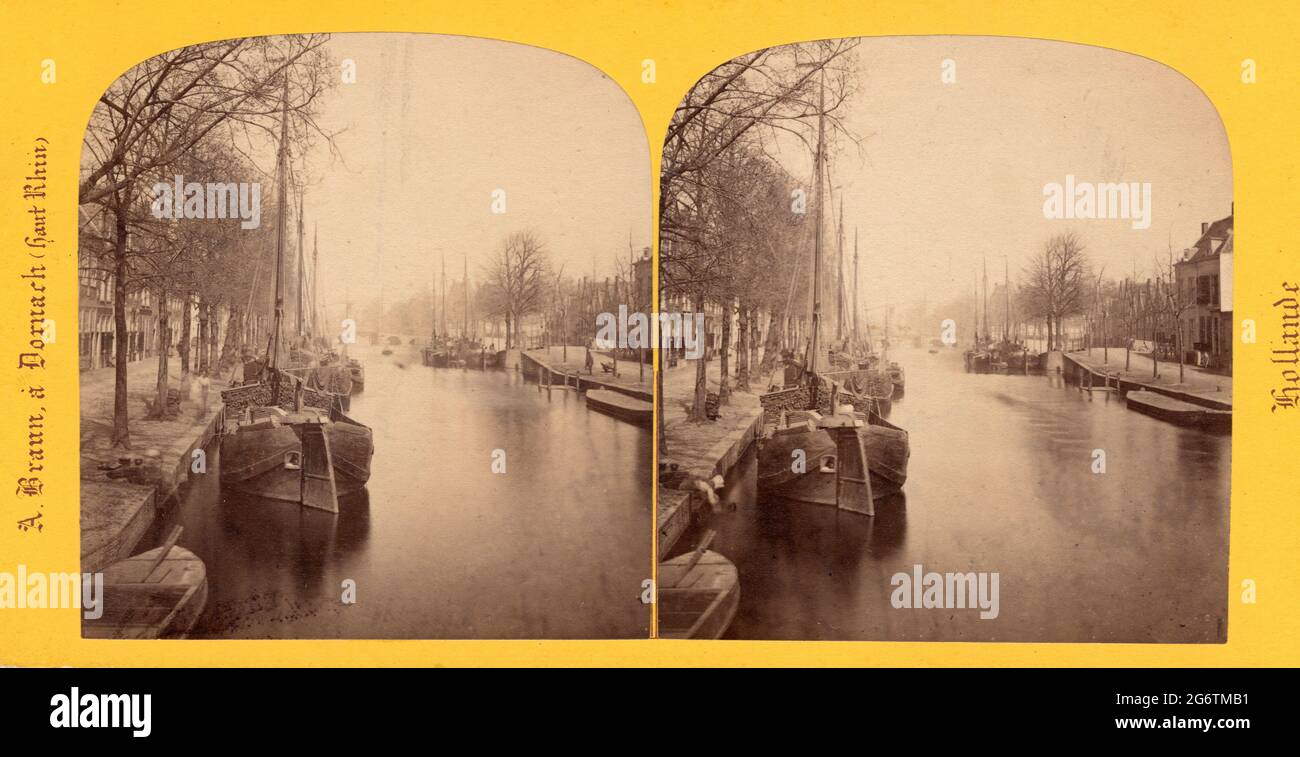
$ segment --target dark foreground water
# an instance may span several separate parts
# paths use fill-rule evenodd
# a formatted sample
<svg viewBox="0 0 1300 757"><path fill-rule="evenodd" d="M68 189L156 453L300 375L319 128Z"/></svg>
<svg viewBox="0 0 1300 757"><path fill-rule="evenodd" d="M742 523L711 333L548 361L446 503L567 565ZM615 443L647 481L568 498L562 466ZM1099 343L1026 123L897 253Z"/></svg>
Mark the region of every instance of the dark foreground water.
<svg viewBox="0 0 1300 757"><path fill-rule="evenodd" d="M646 638L650 609L639 601L642 580L649 575L652 473L650 432L588 410L574 391L540 392L514 372L421 367L417 351L403 344L386 358L374 347L353 352L366 360L366 390L353 397L350 416L374 428L375 455L368 489L342 502L338 516L285 503L234 495L222 499L216 473L217 449L210 451L209 475L198 477L170 520L186 527L180 542L205 561L210 587L209 602L192 638ZM505 450L506 474L491 472L493 450ZM356 583L356 604L343 604L344 580Z"/></svg>
<svg viewBox="0 0 1300 757"><path fill-rule="evenodd" d="M688 533L676 549L688 550L706 527L718 530L713 548L738 564L742 602L728 638L1016 641L1213 642L1226 640L1231 437L1182 428L1129 411L1115 394L1084 393L1055 376L972 375L964 372L960 353L902 349L894 354L907 371L907 394L894 404L890 420L910 431L910 473L903 496L877 504L875 519L814 505L756 499L753 451L731 477L727 499L737 507ZM975 609L895 609L891 603L895 573L913 573L916 564L925 572L997 572L999 616L983 620ZM1105 451L1105 473L1093 474L1094 449Z"/></svg>

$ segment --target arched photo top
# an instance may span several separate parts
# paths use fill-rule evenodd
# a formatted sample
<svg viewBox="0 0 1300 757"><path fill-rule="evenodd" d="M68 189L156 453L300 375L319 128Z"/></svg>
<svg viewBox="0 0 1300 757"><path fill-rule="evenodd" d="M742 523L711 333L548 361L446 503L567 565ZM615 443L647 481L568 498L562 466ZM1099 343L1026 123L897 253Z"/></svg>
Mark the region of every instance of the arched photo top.
<svg viewBox="0 0 1300 757"><path fill-rule="evenodd" d="M1004 37L902 36L819 40L753 51L721 64L692 86L670 119L661 166L660 290L669 309L705 314L704 354L673 353L664 376L662 449L721 448L725 433L701 431L723 413L757 416L753 456L720 473L737 512L714 520L712 546L743 584L726 638L978 641L1220 643L1226 640L1233 361L1232 261L1235 250L1232 165L1223 123L1203 92L1177 71L1142 57L1078 44Z"/></svg>
<svg viewBox="0 0 1300 757"><path fill-rule="evenodd" d="M82 154L78 253L82 414L84 568L107 573L110 587L167 559L186 593L86 620L86 637L157 636L319 638L648 638L652 608L626 598L651 570L652 434L573 392L550 391L551 376L575 376L595 335L597 314L650 305L651 184L646 135L638 112L614 80L574 57L530 46L478 38L420 34L310 34L207 42L163 53L128 70L107 89L90 117ZM177 491L182 530L174 543L153 541L153 494L142 483ZM650 397L626 351L598 358L625 366L605 379Z"/></svg>

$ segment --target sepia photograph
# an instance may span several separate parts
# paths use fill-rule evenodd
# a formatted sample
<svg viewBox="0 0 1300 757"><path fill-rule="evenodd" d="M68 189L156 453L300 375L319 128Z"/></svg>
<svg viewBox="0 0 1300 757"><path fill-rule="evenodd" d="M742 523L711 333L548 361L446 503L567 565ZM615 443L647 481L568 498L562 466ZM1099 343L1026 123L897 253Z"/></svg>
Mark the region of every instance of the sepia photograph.
<svg viewBox="0 0 1300 757"><path fill-rule="evenodd" d="M504 41L407 33L306 35L229 39L169 50L126 70L99 98L84 134L79 182L81 570L103 576L103 612L81 625L84 638L551 639L649 638L652 608L640 598L653 566L653 353L596 338L599 313L653 310L652 209L648 144L639 114L621 87L594 67L568 55Z"/></svg>
<svg viewBox="0 0 1300 757"><path fill-rule="evenodd" d="M665 341L658 424L658 632L668 638L820 640L1216 643L1226 642L1233 371L1234 175L1224 126L1206 94L1178 71L1143 57L1098 47L1011 37L932 36L829 39L755 50L723 63L695 83L675 109L664 140L660 179L660 309L683 324L684 340Z"/></svg>

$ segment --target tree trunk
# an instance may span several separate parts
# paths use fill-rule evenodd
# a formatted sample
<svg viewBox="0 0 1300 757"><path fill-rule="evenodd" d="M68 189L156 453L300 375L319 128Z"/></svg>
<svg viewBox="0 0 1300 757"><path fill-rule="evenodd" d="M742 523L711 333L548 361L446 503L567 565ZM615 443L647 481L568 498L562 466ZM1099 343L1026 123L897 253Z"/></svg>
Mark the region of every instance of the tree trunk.
<svg viewBox="0 0 1300 757"><path fill-rule="evenodd" d="M206 302L201 298L197 305L199 322L198 337L197 374L202 375L209 375L209 358L207 349L209 324L209 312Z"/></svg>
<svg viewBox="0 0 1300 757"><path fill-rule="evenodd" d="M785 321L785 316L774 309L769 316L769 324L766 338L764 342L762 356L758 371L762 379L766 382L774 369L776 360L784 338L784 330L781 326Z"/></svg>
<svg viewBox="0 0 1300 757"><path fill-rule="evenodd" d="M663 370L663 360L661 355L660 367L655 371L655 381L656 385L655 394L657 401L657 420L658 452L661 460L668 452L664 407Z"/></svg>
<svg viewBox="0 0 1300 757"><path fill-rule="evenodd" d="M739 391L750 392L749 380L751 337L750 309L742 302L739 311L739 329L737 351L737 366L736 389Z"/></svg>
<svg viewBox="0 0 1300 757"><path fill-rule="evenodd" d="M696 361L696 373L693 402L690 413L690 420L698 422L707 420L706 404L707 400L707 360L708 354L707 345L701 343L700 357ZM694 299L694 313L704 313L704 299L703 294L697 294ZM703 333L695 333L695 339L702 340L706 338Z"/></svg>
<svg viewBox="0 0 1300 757"><path fill-rule="evenodd" d="M1155 316L1152 323L1153 333L1153 348L1150 356L1152 363L1152 379L1158 378L1158 367L1159 341L1155 336L1158 332L1158 330L1164 320L1165 314L1161 313Z"/></svg>
<svg viewBox="0 0 1300 757"><path fill-rule="evenodd" d="M209 343L208 350L210 371L210 375L215 376L221 371L218 362L219 316L218 310L216 305L210 304L208 317L209 323Z"/></svg>
<svg viewBox="0 0 1300 757"><path fill-rule="evenodd" d="M123 202L119 196L115 207L114 274L115 379L114 394L114 412L112 442L114 446L130 448L127 385L128 348L128 334L126 314L127 274L127 251L128 235L126 218L122 206Z"/></svg>
<svg viewBox="0 0 1300 757"><path fill-rule="evenodd" d="M731 336L732 332L731 325L734 308L734 301L728 296L724 301L722 308L720 370L719 405L724 405L728 403L730 393L729 356L731 345Z"/></svg>
<svg viewBox="0 0 1300 757"><path fill-rule="evenodd" d="M1177 353L1179 366L1179 384L1182 384L1184 380L1184 354L1183 343L1181 337L1181 323L1176 318L1177 327L1175 333L1175 348Z"/></svg>
<svg viewBox="0 0 1300 757"><path fill-rule="evenodd" d="M167 290L165 286L160 287L158 301L157 331L158 359L155 406L153 414L154 419L165 420L168 416L169 363L168 356L170 341L170 332L168 300Z"/></svg>
<svg viewBox="0 0 1300 757"><path fill-rule="evenodd" d="M238 353L241 347L240 338L242 331L243 311L237 306L232 306L228 317L225 337L219 361L219 372L224 374L226 371L234 368L239 357Z"/></svg>
<svg viewBox="0 0 1300 757"><path fill-rule="evenodd" d="M178 355L180 359L181 378L183 382L188 380L190 372L190 341L192 337L191 332L191 296L187 294L182 297L181 317L182 321L181 326L180 338L178 346Z"/></svg>

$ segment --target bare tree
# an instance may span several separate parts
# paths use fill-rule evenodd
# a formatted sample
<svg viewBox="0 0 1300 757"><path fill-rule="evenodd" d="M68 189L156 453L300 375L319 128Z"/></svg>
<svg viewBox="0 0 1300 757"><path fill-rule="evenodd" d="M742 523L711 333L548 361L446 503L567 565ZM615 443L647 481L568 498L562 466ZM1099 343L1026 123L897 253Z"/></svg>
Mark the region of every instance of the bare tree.
<svg viewBox="0 0 1300 757"><path fill-rule="evenodd" d="M1174 254L1171 242L1168 249L1167 264L1163 264L1157 259L1154 263L1157 297L1153 303L1160 317L1167 325L1172 336L1173 348L1177 356L1179 371L1179 384L1183 383L1185 375L1185 365L1184 358L1186 347L1183 339L1182 316L1196 304L1196 292L1193 284L1191 291L1185 291L1178 280ZM1158 357L1153 353L1153 378L1157 375Z"/></svg>
<svg viewBox="0 0 1300 757"><path fill-rule="evenodd" d="M544 245L533 231L520 231L512 234L503 242L484 273L492 293L491 311L505 319L507 349L516 346L518 331L523 318L541 310L550 287L548 257Z"/></svg>
<svg viewBox="0 0 1300 757"><path fill-rule="evenodd" d="M115 219L103 251L114 281L114 310L116 361L113 444L129 447L126 370L128 358L125 301L138 271L131 261L133 228L148 221L149 185L203 144L219 143L233 151L255 151L255 138L273 134L280 107L280 96L286 77L291 81L290 110L295 121L295 138L305 145L319 131L314 118L317 101L329 82L322 46L328 37L320 35L227 40L183 47L150 59L126 72L100 97L84 137L79 193L80 205L96 207L90 214L109 213Z"/></svg>
<svg viewBox="0 0 1300 757"><path fill-rule="evenodd" d="M1087 303L1090 288L1089 260L1083 245L1075 233L1065 232L1049 238L1039 255L1033 258L1024 272L1025 283L1022 287L1021 301L1028 315L1044 319L1047 326L1048 350L1066 347L1063 343L1063 322L1066 317L1082 313Z"/></svg>
<svg viewBox="0 0 1300 757"><path fill-rule="evenodd" d="M744 163L766 155L777 135L789 135L812 148L818 119L823 116L832 129L848 135L836 117L852 91L852 53L859 41L845 38L768 48L736 58L707 74L692 87L674 113L665 142L660 180L661 286L669 295L687 298L696 312L702 312L707 298L723 304L725 313L730 314L738 296L729 283L736 281L737 242L726 235L744 215L743 191L734 191L733 180L745 172L735 170ZM707 361L699 360L696 365L695 393L689 417L696 421L704 421L707 392ZM728 378L724 369L721 394L726 394ZM724 319L724 331L729 332L729 319ZM741 256L753 256L752 248Z"/></svg>

